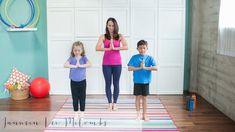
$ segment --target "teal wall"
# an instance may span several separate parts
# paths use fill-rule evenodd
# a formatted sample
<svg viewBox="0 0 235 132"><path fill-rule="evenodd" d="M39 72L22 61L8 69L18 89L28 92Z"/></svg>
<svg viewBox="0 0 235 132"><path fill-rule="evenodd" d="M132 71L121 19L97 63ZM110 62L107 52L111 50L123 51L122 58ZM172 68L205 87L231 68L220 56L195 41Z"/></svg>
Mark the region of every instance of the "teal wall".
<svg viewBox="0 0 235 132"><path fill-rule="evenodd" d="M190 27L190 0L186 0L186 22L184 23L186 23L185 27L186 25L185 32L185 58L184 73L184 91L189 91L190 79L190 29L189 31Z"/></svg>
<svg viewBox="0 0 235 132"><path fill-rule="evenodd" d="M38 30L33 32L10 32L6 31L6 26L1 23L0 24L0 81L0 98L9 97L9 93L4 91L3 87L9 76L14 65L17 69L31 76L31 80L37 77L41 77L48 78L48 70L47 43L46 12L46 0L38 0L40 8L40 18L37 27ZM24 23L27 21L30 15L30 8L26 0L10 0L8 11L9 11L9 15L17 24Z"/></svg>

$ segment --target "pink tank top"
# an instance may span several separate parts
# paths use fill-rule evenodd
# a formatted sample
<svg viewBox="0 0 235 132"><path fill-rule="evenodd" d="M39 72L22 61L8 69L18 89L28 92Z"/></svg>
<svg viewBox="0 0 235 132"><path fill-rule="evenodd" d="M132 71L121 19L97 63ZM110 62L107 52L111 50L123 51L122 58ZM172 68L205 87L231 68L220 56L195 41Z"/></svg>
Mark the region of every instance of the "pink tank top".
<svg viewBox="0 0 235 132"><path fill-rule="evenodd" d="M114 51L116 50L111 50L113 51L106 51L104 52L103 61L103 65L120 65L122 64L121 59L120 51L118 50ZM104 41L104 48L109 48L110 46L110 40L106 39ZM120 40L113 40L114 46L115 47L120 47Z"/></svg>

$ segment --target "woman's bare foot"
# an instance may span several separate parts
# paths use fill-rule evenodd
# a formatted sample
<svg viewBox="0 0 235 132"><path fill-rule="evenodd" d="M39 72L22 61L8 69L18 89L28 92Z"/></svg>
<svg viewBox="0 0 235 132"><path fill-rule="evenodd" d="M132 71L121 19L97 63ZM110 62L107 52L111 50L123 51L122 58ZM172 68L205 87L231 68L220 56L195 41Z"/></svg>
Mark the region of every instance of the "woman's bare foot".
<svg viewBox="0 0 235 132"><path fill-rule="evenodd" d="M118 109L116 104L114 103L112 106L112 110L115 111Z"/></svg>
<svg viewBox="0 0 235 132"><path fill-rule="evenodd" d="M112 111L112 106L111 102L108 106L107 110L110 111Z"/></svg>

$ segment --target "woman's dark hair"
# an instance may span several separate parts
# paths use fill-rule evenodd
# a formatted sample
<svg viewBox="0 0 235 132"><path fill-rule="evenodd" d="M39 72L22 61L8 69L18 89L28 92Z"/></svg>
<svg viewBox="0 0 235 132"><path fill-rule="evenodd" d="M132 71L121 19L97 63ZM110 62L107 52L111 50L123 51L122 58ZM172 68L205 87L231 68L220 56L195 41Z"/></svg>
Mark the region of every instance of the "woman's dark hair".
<svg viewBox="0 0 235 132"><path fill-rule="evenodd" d="M118 31L119 33L119 29L118 24L115 18L110 17L110 18L107 19L105 31L106 31L105 34L105 38L109 39L110 41L111 38L110 33L107 26L109 21L112 21L114 23L114 27L113 38L116 40L118 40L120 36L119 37Z"/></svg>
<svg viewBox="0 0 235 132"><path fill-rule="evenodd" d="M148 46L148 42L144 40L140 40L139 42L138 40L137 47L137 48L142 45L144 45Z"/></svg>

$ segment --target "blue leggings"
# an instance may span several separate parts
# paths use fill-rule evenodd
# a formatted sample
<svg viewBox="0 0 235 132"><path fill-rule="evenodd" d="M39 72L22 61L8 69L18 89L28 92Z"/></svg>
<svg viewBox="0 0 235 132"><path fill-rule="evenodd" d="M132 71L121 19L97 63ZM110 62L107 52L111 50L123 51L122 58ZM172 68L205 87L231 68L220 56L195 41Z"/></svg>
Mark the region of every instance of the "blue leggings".
<svg viewBox="0 0 235 132"><path fill-rule="evenodd" d="M103 73L105 81L105 88L106 96L108 100L108 103L112 103L112 97L111 88L112 78L113 80L114 89L113 92L113 103L117 103L117 101L119 94L119 82L122 69L122 65L104 65L102 66L103 72Z"/></svg>

